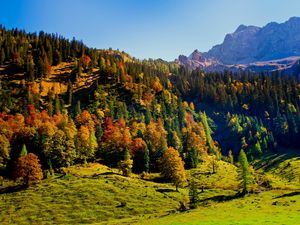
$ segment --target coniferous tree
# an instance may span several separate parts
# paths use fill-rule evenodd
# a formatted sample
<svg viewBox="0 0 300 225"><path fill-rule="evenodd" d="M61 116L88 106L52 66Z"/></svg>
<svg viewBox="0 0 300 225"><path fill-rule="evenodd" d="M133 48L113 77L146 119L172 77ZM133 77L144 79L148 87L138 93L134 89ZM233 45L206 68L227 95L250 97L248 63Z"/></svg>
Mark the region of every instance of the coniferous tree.
<svg viewBox="0 0 300 225"><path fill-rule="evenodd" d="M27 149L25 144L23 144L19 157L26 156L28 154Z"/></svg>
<svg viewBox="0 0 300 225"><path fill-rule="evenodd" d="M245 153L243 149L242 149L239 154L238 160L239 164L239 174L241 181L242 192L244 193L244 194L249 192L254 182L254 179L250 169L246 154Z"/></svg>
<svg viewBox="0 0 300 225"><path fill-rule="evenodd" d="M0 65L3 65L5 60L5 53L4 48L1 48L0 59Z"/></svg>
<svg viewBox="0 0 300 225"><path fill-rule="evenodd" d="M191 179L189 186L189 204L191 209L193 209L197 208L197 205L199 201L198 190L194 179Z"/></svg>

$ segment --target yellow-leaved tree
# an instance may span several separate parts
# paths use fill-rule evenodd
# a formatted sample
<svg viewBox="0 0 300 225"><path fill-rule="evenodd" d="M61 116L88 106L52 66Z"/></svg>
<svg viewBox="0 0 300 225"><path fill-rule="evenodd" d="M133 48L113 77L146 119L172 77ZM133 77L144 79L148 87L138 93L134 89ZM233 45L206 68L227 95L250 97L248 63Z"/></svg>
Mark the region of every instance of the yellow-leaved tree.
<svg viewBox="0 0 300 225"><path fill-rule="evenodd" d="M161 159L160 160L160 165L161 175L165 178L169 180L175 185L176 189L176 191L178 191L178 187L183 186L183 185L186 181L186 173L184 167L184 163L180 156L178 151L172 147L169 147L163 155Z"/></svg>

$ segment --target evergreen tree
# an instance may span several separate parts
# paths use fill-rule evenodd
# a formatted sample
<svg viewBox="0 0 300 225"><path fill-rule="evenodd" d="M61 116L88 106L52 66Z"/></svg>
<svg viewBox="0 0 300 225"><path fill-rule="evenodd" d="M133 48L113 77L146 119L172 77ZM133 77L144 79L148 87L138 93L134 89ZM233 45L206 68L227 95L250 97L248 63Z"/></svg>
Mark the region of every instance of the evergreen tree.
<svg viewBox="0 0 300 225"><path fill-rule="evenodd" d="M123 160L121 160L118 164L119 168L122 172L123 176L125 176L129 177L131 173L131 171L133 164L133 160L132 160L129 152L127 148L124 152L124 156Z"/></svg>
<svg viewBox="0 0 300 225"><path fill-rule="evenodd" d="M0 65L3 65L5 60L5 53L4 48L1 48L0 59Z"/></svg>
<svg viewBox="0 0 300 225"><path fill-rule="evenodd" d="M216 147L213 142L213 140L211 136L211 130L208 124L206 113L205 112L200 114L202 121L205 131L207 143L208 149L211 154L213 154L217 155L217 151Z"/></svg>
<svg viewBox="0 0 300 225"><path fill-rule="evenodd" d="M73 86L71 81L69 79L67 89L68 104L69 105L73 104L72 103L73 91Z"/></svg>
<svg viewBox="0 0 300 225"><path fill-rule="evenodd" d="M198 150L194 148L193 148L189 151L188 152L186 158L186 164L188 168L196 168L199 162L199 157Z"/></svg>
<svg viewBox="0 0 300 225"><path fill-rule="evenodd" d="M193 209L197 208L197 204L199 201L198 190L194 179L191 179L189 187L189 204L191 209Z"/></svg>
<svg viewBox="0 0 300 225"><path fill-rule="evenodd" d="M239 154L238 160L239 164L239 176L241 180L241 183L242 191L244 194L249 192L254 182L254 179L250 169L246 154L245 153L243 149L242 149Z"/></svg>
<svg viewBox="0 0 300 225"><path fill-rule="evenodd" d="M80 115L81 113L81 107L80 100L78 100L76 106L76 110L75 108L76 112L75 110L76 115Z"/></svg>
<svg viewBox="0 0 300 225"><path fill-rule="evenodd" d="M20 153L19 157L26 156L28 154L27 149L25 144L23 144L22 149Z"/></svg>
<svg viewBox="0 0 300 225"><path fill-rule="evenodd" d="M234 159L232 151L233 150L229 150L228 156L228 160L232 165L234 163Z"/></svg>

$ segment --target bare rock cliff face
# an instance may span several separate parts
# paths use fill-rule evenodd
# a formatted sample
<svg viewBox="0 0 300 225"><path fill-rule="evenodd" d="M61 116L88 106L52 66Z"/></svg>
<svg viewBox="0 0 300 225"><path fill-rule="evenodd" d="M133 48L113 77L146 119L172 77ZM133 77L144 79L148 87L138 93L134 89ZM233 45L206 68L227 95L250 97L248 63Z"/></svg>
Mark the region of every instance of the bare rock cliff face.
<svg viewBox="0 0 300 225"><path fill-rule="evenodd" d="M300 56L300 18L296 17L292 17L287 21L283 23L278 23L272 22L261 28L261 27L240 25L234 33L228 34L225 37L223 43L215 46L206 53L202 53L196 50L188 57L181 55L177 61L181 64L186 65L193 69L198 67L206 71L217 71L226 69L237 70L243 70L266 71L284 70L287 68L294 67L291 64L299 62L293 57L291 60L290 57L294 56ZM293 70L289 69L290 73ZM275 60L275 62L270 62Z"/></svg>

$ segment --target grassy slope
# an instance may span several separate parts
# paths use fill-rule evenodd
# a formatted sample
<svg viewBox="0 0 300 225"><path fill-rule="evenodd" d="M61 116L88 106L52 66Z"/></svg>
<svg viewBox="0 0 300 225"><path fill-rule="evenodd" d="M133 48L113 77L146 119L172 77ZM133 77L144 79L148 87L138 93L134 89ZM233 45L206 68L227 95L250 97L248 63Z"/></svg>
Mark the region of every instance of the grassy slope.
<svg viewBox="0 0 300 225"><path fill-rule="evenodd" d="M213 202L207 203L209 205L201 206L195 210L192 210L188 212L146 221L136 223L138 224L161 225L161 224L168 225L177 225L181 224L190 225L215 225L222 224L227 225L231 224L235 225L242 224L244 225L249 224L272 224L276 225L281 224L286 224L294 225L299 224L300 218L300 192L289 192L297 195L282 197L287 192L278 190L276 191L270 191L259 194L246 196L246 197L230 201L217 203Z"/></svg>
<svg viewBox="0 0 300 225"><path fill-rule="evenodd" d="M102 221L105 225L107 220L116 219L128 218L150 214L164 215L178 208L182 195L174 191L174 188L166 184L159 184L134 178L126 178L121 176L101 165L93 164L87 168L79 168L73 167L70 172L74 175L69 174L60 178L50 178L45 180L40 184L33 186L28 189L12 193L2 193L0 196L0 224L76 224L85 223L89 224ZM162 193L158 190L165 190L168 192ZM122 203L126 203L126 206L121 207ZM79 173L75 173L78 169Z"/></svg>
<svg viewBox="0 0 300 225"><path fill-rule="evenodd" d="M237 192L229 189L237 186L237 179L226 179L237 172L235 166L221 162L216 174L210 174L210 164L204 164L190 172L200 187L205 186L205 191L199 195L201 200L199 208L182 213L178 211L180 203L187 195L188 189L180 189L180 193L174 191L174 187L169 184L164 184L141 180L135 175L129 179L119 175L117 170L113 170L99 164L90 164L84 167L76 166L66 169L68 175L46 179L42 183L26 189L4 194L0 187L0 224L133 224L192 224L291 224L296 224L300 219L300 192L296 190L275 190L249 195L243 198L230 198Z"/></svg>

